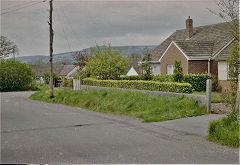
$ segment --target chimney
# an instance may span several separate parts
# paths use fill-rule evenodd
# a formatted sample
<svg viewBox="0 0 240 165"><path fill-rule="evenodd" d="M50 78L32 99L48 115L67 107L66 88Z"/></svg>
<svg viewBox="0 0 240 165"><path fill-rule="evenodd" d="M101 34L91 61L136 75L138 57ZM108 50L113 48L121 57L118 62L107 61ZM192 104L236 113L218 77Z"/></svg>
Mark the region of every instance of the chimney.
<svg viewBox="0 0 240 165"><path fill-rule="evenodd" d="M186 18L186 38L187 40L190 39L193 33L193 21L190 17L190 15L187 20Z"/></svg>

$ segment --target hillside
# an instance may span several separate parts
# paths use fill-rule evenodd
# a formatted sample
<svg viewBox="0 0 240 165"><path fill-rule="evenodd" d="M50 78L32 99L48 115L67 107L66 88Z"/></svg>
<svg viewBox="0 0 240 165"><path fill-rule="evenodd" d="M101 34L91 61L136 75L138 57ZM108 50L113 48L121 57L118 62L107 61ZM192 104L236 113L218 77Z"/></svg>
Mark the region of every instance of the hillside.
<svg viewBox="0 0 240 165"><path fill-rule="evenodd" d="M121 54L125 54L127 56L131 55L133 53L140 54L138 55L143 55L145 49L150 52L157 46L113 46L112 48L113 50L117 50L121 52ZM23 62L30 64L38 64L36 63L48 64L49 62L49 56L37 55L33 56L28 56L18 57L14 58L18 61ZM53 55L53 63L61 63L63 62L67 64L72 64L74 61L74 57L78 51L73 51L75 52L68 52L64 53L56 54ZM92 48L88 48L80 51L81 52L85 52L90 53L91 49Z"/></svg>

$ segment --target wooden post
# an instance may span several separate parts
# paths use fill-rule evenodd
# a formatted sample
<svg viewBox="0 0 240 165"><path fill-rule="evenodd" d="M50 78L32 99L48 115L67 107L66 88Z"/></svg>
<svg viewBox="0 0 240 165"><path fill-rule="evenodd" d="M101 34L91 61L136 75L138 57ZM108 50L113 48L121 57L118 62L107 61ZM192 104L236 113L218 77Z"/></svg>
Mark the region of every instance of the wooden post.
<svg viewBox="0 0 240 165"><path fill-rule="evenodd" d="M207 108L207 112L210 113L211 111L211 99L212 85L212 80L210 79L209 78L206 82L206 94Z"/></svg>
<svg viewBox="0 0 240 165"><path fill-rule="evenodd" d="M52 20L53 4L52 5L53 1L54 0L50 0L49 2L50 6L49 18L49 22L47 23L49 23L50 39L50 61L49 59L50 65L50 98L53 98L54 97L53 92L53 65L52 60L53 56L52 58L53 50L53 35Z"/></svg>

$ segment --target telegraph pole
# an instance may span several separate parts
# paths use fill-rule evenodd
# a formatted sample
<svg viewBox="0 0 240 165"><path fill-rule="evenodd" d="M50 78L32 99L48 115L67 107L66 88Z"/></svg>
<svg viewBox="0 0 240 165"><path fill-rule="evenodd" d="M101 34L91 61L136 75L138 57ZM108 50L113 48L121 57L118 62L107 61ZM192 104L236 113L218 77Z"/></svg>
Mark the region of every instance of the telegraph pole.
<svg viewBox="0 0 240 165"><path fill-rule="evenodd" d="M53 58L53 35L52 20L53 4L53 0L51 0L49 1L50 9L49 16L49 20L48 24L49 22L50 40L50 61L49 59L50 65L50 98L53 98L54 97L53 92L53 60L52 62Z"/></svg>

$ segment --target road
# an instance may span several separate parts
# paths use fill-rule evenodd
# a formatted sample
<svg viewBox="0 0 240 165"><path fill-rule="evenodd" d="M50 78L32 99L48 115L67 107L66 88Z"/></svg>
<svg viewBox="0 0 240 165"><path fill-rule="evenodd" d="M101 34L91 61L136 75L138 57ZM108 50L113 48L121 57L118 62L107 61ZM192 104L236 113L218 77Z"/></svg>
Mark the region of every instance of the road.
<svg viewBox="0 0 240 165"><path fill-rule="evenodd" d="M30 100L28 97L34 92L11 92L7 93L1 93L1 162L4 163L69 163L73 164L80 163L170 163L187 163L191 164L198 163L209 163L219 164L226 163L231 164L239 162L239 150L223 146L207 141L204 133L200 133L206 131L208 121L203 119L208 117L182 119L170 121L154 123L142 123L140 120L127 117L110 115L84 110L79 108ZM187 129L187 124L190 129ZM202 131L195 131L198 129Z"/></svg>

